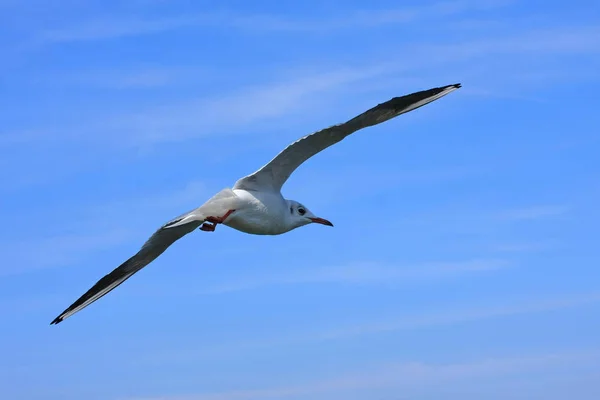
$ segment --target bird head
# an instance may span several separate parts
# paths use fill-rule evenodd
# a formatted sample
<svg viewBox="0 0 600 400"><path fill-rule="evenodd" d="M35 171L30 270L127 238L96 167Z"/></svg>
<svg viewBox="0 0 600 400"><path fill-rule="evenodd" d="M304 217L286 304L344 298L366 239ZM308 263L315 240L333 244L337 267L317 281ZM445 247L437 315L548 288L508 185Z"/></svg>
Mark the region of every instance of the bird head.
<svg viewBox="0 0 600 400"><path fill-rule="evenodd" d="M316 223L333 227L333 225L330 221L316 216L306 207L300 203L292 200L288 200L288 217L294 227L295 228L303 226L312 223Z"/></svg>

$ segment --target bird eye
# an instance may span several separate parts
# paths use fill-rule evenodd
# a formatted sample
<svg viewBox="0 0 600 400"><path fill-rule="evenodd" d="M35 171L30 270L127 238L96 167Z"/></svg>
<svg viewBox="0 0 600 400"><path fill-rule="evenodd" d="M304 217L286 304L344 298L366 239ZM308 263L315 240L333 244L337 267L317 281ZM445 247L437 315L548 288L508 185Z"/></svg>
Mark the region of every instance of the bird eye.
<svg viewBox="0 0 600 400"><path fill-rule="evenodd" d="M305 214L306 210L305 212L305 209L301 208L298 208L298 212L300 216L301 214L301 216Z"/></svg>

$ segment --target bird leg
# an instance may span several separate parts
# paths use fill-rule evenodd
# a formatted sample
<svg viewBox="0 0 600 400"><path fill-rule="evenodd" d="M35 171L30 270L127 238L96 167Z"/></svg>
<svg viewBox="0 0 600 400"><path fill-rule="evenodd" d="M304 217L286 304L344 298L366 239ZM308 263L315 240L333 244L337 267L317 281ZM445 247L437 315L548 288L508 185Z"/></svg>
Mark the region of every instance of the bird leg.
<svg viewBox="0 0 600 400"><path fill-rule="evenodd" d="M203 231L211 232L215 231L216 227L216 224L212 223L206 223L206 222L202 224L199 229Z"/></svg>
<svg viewBox="0 0 600 400"><path fill-rule="evenodd" d="M210 216L205 219L206 222L202 224L200 228L199 229L203 231L211 232L215 231L216 227L216 225L224 222L229 215L230 215L236 210L229 210L226 214L221 217L216 217Z"/></svg>

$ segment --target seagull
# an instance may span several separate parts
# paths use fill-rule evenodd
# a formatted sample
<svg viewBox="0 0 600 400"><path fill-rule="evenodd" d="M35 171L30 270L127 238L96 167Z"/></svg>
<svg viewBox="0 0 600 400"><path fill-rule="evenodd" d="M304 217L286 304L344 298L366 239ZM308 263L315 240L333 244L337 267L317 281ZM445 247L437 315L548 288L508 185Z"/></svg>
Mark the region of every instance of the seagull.
<svg viewBox="0 0 600 400"><path fill-rule="evenodd" d="M313 156L359 130L376 125L423 106L440 98L460 88L461 83L421 91L391 99L372 108L344 123L337 124L305 136L287 147L268 163L255 172L240 179L230 188L223 189L199 207L177 217L166 223L153 233L136 254L99 280L85 293L50 323L57 324L99 299L120 285L159 256L177 240L197 229L208 232L214 232L219 223L245 233L259 235L278 235L312 223L333 226L330 221L316 216L304 205L297 201L285 199L281 193L281 188L293 172L304 162Z"/></svg>

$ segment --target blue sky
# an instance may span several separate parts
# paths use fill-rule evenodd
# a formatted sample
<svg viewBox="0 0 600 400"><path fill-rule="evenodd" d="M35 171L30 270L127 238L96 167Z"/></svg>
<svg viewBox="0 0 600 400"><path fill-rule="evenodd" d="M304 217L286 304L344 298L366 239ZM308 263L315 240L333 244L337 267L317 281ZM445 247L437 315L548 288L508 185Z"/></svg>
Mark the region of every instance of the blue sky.
<svg viewBox="0 0 600 400"><path fill-rule="evenodd" d="M600 5L591 1L380 1L226 2L214 3L179 0L85 1L0 0L1 91L0 112L0 254L0 389L6 399L215 400L287 399L291 400L566 399L597 399L600 395L600 302L599 169ZM391 97L457 82L464 88L421 109L355 135L306 162L285 185L284 193L335 224L335 228L308 226L277 237L250 236L222 226L213 234L197 231L178 242L152 264L104 298L57 326L48 323L100 278L134 253L157 227L264 164L286 145L309 132L346 120Z"/></svg>

